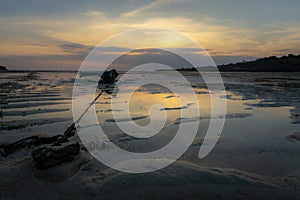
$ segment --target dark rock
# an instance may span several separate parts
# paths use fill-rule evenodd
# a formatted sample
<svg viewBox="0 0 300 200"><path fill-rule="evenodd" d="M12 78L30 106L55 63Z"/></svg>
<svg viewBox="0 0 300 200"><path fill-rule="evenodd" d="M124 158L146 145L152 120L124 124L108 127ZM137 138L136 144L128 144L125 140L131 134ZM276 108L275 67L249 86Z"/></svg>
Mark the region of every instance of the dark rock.
<svg viewBox="0 0 300 200"><path fill-rule="evenodd" d="M0 66L0 72L5 71L7 71L7 68L4 66Z"/></svg>
<svg viewBox="0 0 300 200"><path fill-rule="evenodd" d="M18 141L13 143L0 145L0 154L4 157L14 153L19 150L24 149L29 150L34 149L31 154L36 165L37 169L46 169L60 164L64 162L68 162L73 160L75 156L79 154L80 146L75 137L69 138L63 135L57 135L49 137L36 136L32 136Z"/></svg>
<svg viewBox="0 0 300 200"><path fill-rule="evenodd" d="M80 147L79 143L75 140L71 141L69 141L64 143L60 143L58 142L54 144L49 145L51 144L41 146L34 150L31 155L32 156L34 161L37 168L38 169L48 169L48 168L56 166L64 162L69 162L73 160L74 160L75 156L79 154Z"/></svg>
<svg viewBox="0 0 300 200"><path fill-rule="evenodd" d="M65 137L62 135L57 135L49 137L37 136L33 136L23 139L20 140L16 142L8 144L4 144L0 145L0 154L5 157L17 151L18 150L25 148L30 148L38 146L45 144L48 144L57 142L61 142L65 140L65 142L67 141Z"/></svg>

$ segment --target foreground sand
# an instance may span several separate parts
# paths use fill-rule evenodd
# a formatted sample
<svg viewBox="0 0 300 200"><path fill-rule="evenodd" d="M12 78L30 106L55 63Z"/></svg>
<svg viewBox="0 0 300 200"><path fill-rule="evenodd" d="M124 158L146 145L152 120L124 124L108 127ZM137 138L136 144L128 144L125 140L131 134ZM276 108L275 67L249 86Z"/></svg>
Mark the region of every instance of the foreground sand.
<svg viewBox="0 0 300 200"><path fill-rule="evenodd" d="M215 168L211 169L205 168L201 168L189 162L179 161L164 169L154 172L143 174L130 174L122 173L112 169L107 168L94 159L86 151L82 151L73 162L67 163L45 170L37 170L31 157L16 158L1 162L0 173L0 199L78 199L82 198L113 199L181 199L264 199L300 199L299 189L300 189L299 177L295 176L276 178L269 178L251 174L236 170Z"/></svg>

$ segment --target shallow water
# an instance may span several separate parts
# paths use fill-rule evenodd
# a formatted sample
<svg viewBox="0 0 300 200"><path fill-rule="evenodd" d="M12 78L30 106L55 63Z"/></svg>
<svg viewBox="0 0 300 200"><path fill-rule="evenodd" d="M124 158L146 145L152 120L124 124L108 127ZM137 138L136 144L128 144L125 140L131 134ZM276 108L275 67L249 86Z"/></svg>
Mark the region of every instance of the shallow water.
<svg viewBox="0 0 300 200"><path fill-rule="evenodd" d="M193 72L186 72L185 77L192 85L197 98L197 102L190 101L191 97L189 93L174 94L169 90L154 84L141 87L135 91L128 101L119 94L112 95L105 93L95 105L96 115L101 126L110 139L123 148L135 152L149 152L160 148L167 144L174 136L180 123L187 123L191 125L199 120L200 125L197 136L189 150L181 158L198 164L202 166L231 168L235 168L270 176L283 176L299 170L300 158L300 141L288 137L300 130L299 118L300 102L300 73L222 73L226 89L226 95L220 94L218 98L227 100L227 116L211 116L211 110L210 96L202 78ZM0 99L2 114L0 129L1 142L11 141L34 134L63 134L64 130L72 121L72 91L76 73L62 73L56 72L50 73L37 72L33 73L0 73L1 95ZM146 139L135 138L126 134L116 126L116 122L125 124L131 121L140 126L146 126L153 120L159 121L163 115L167 116L164 127L160 133ZM218 118L226 118L224 129L217 144L211 153L205 159L199 159L197 155L201 145L206 145L203 140L211 117ZM186 87L173 79L172 72L156 72L163 73L164 81L177 86ZM81 87L83 94L86 82L95 82L99 75L81 77ZM137 79L127 80L128 91ZM129 119L124 110L128 105L130 112ZM200 110L199 116L196 111L198 103ZM148 75L140 74L141 80ZM179 97L185 104L179 104ZM95 126L87 122L85 126ZM152 107L156 104L162 105L159 107ZM152 108L156 112L149 113ZM181 112L186 112L183 118ZM145 137L149 133L145 130ZM117 107L111 106L116 103Z"/></svg>

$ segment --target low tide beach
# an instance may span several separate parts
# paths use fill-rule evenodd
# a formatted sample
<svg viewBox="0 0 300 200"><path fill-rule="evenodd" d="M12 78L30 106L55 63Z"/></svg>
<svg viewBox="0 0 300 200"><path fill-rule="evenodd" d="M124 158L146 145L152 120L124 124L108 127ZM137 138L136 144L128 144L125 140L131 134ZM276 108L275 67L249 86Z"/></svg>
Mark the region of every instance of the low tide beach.
<svg viewBox="0 0 300 200"><path fill-rule="evenodd" d="M195 72L182 72L190 83L197 97L201 115L194 115L194 104L179 105L174 94L158 86L142 87L134 92L129 103L119 99L117 103L128 103L131 111L131 119L121 117L117 119L112 116L112 112L122 113L122 110L114 110L111 105L112 94L106 93L96 102L95 108L99 123L114 143L125 149L135 152L148 152L162 147L173 137L180 123L192 123L198 118L200 123L198 133L191 146L176 162L160 170L143 174L131 174L117 171L102 164L90 155L88 151L81 145L79 153L73 160L44 170L37 169L30 154L38 145L20 146L10 153L3 153L3 146L33 136L52 137L63 133L73 121L72 110L72 90L77 73L73 72L34 72L0 73L0 106L1 110L0 129L1 152L0 157L0 199L28 198L39 199L69 199L82 197L91 198L112 198L127 197L133 199L183 198L188 199L196 198L227 199L233 197L237 199L267 198L278 199L300 199L300 193L300 78L300 73L271 73L227 72L221 74L226 88L226 95L220 94L218 98L227 100L227 115L211 116L210 94L202 78ZM165 107L161 111L167 113L167 119L163 129L159 135L144 140L126 136L117 126L115 122L126 123L131 120L140 126L150 123L149 110L154 103ZM213 150L203 160L198 157L200 146L207 145L203 140L211 117L216 118L226 118L225 125L218 141ZM86 74L82 80L91 81L100 78L98 74ZM167 81L172 82L172 72L161 72ZM184 119L180 117L181 110L186 110L191 114ZM75 136L79 143L81 138Z"/></svg>

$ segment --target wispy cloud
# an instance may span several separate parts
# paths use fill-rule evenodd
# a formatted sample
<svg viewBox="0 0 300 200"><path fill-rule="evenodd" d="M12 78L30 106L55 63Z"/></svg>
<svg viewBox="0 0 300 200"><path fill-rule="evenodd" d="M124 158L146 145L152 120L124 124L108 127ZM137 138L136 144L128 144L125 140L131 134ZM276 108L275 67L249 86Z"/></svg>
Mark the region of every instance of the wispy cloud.
<svg viewBox="0 0 300 200"><path fill-rule="evenodd" d="M235 5L223 2L184 0L146 0L140 1L130 0L132 1L102 2L94 1L90 4L74 1L74 6L70 7L63 5L61 12L53 14L48 11L44 14L35 15L29 10L22 16L22 12L12 15L7 11L3 10L0 19L0 47L1 64L5 64L4 57L17 56L18 60L25 57L35 60L32 56L36 56L41 60L46 58L55 59L67 61L59 56L64 56L72 62L84 57L92 48L113 35L133 28L154 27L176 30L191 38L200 44L213 56L219 58L240 59L292 53L300 53L300 21L293 16L298 16L297 4L291 9L284 3L275 2L266 9L265 17L259 20L255 8L259 9L260 16L265 13L259 8L260 3L248 2ZM127 50L120 44L114 44L102 50L104 54L117 54ZM202 51L188 49L189 53L202 55ZM127 39L131 41L143 38L136 37ZM250 4L252 11L243 6ZM274 12L273 7L281 11L279 13ZM18 6L18 10L22 10L22 6ZM55 3L51 2L52 10ZM176 43L173 38L169 41ZM26 9L32 9L28 5Z"/></svg>
<svg viewBox="0 0 300 200"><path fill-rule="evenodd" d="M146 5L136 9L129 12L124 13L123 16L124 17L135 17L148 10L154 9L155 7L166 4L171 3L176 1L173 0L156 0Z"/></svg>
<svg viewBox="0 0 300 200"><path fill-rule="evenodd" d="M67 42L69 43L64 43L59 45L59 46L64 52L74 54L82 55L86 55L95 47L91 46L90 46L78 43L73 43Z"/></svg>

